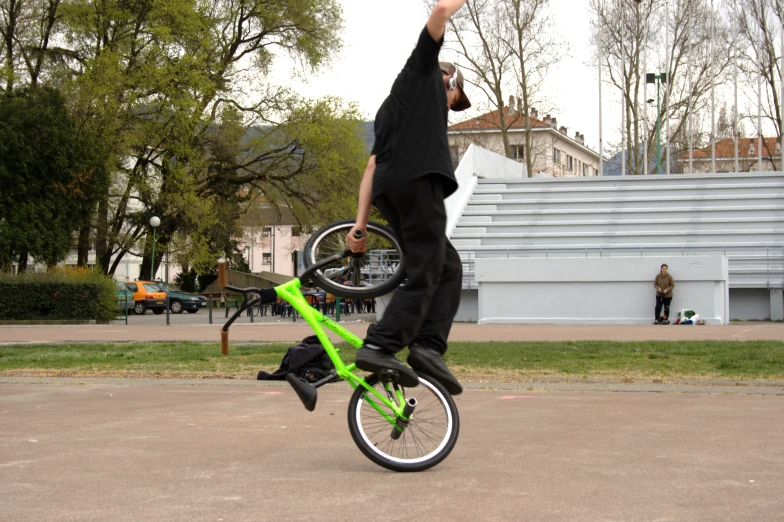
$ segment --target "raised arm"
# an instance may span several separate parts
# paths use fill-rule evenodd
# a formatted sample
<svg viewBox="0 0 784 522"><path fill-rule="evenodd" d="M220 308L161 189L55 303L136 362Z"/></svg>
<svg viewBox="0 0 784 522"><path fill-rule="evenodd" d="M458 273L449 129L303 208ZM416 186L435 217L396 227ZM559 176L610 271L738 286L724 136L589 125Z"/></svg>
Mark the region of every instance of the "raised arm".
<svg viewBox="0 0 784 522"><path fill-rule="evenodd" d="M439 0L434 7L427 22L426 26L429 34L436 42L440 41L444 34L446 24L451 16L454 14L464 5L466 0Z"/></svg>

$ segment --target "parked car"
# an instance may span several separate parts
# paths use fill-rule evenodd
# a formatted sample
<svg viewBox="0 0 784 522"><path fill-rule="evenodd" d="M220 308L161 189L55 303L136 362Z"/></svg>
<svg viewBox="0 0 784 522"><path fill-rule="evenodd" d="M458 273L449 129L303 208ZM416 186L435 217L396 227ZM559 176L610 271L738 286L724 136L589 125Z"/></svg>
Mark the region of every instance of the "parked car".
<svg viewBox="0 0 784 522"><path fill-rule="evenodd" d="M126 312L126 305L128 308L128 312L132 312L133 306L133 295L123 282L115 281L115 289L117 304L117 309L123 316Z"/></svg>
<svg viewBox="0 0 784 522"><path fill-rule="evenodd" d="M166 302L166 293L155 282L138 280L134 281L125 281L126 286L133 294L134 303L133 310L135 314L141 315L145 314L147 309L151 310L157 315L165 312Z"/></svg>
<svg viewBox="0 0 784 522"><path fill-rule="evenodd" d="M171 312L177 314L187 311L189 313L196 313L199 309L207 307L207 301L205 297L201 295L184 291L175 285L158 281L156 283L160 288L166 292L169 297L170 307Z"/></svg>

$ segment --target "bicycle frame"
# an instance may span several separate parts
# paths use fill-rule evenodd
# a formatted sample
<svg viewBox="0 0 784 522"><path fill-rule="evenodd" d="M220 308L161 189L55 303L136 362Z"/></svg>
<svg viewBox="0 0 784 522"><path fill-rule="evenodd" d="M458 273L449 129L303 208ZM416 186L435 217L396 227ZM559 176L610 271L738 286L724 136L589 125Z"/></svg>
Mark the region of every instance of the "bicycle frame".
<svg viewBox="0 0 784 522"><path fill-rule="evenodd" d="M361 377L357 376L352 372L357 368L354 363L346 365L339 356L339 349L334 346L324 328L324 326L357 348L361 347L363 343L361 339L332 320L309 304L301 292L301 281L298 277L288 282L273 288L277 295L289 303L311 327L324 347L336 370L336 375L346 381L355 389L359 386L363 387L393 412L394 416L390 415L377 403L366 396L367 402L394 427L401 429L397 422L397 418L408 420L410 416L404 415L405 397L401 389L385 382L384 387L390 397L394 395L397 400L397 404L383 395ZM244 311L258 303L261 298L247 299L226 323L221 331L226 343L228 338L228 329L233 322ZM311 385L316 388L336 380L335 376L330 376ZM242 294L251 293L251 289L245 289Z"/></svg>

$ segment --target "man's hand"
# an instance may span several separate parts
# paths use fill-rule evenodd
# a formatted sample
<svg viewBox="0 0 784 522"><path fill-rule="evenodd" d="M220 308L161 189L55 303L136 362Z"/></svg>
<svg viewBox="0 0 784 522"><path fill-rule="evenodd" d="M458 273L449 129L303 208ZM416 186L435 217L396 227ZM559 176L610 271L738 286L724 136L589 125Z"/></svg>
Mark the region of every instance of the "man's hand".
<svg viewBox="0 0 784 522"><path fill-rule="evenodd" d="M457 12L465 3L466 0L439 0L434 7L431 13L426 26L429 34L436 42L440 41L444 34L446 24L451 16Z"/></svg>
<svg viewBox="0 0 784 522"><path fill-rule="evenodd" d="M346 238L346 243L350 250L355 253L360 253L366 251L366 243L367 233L366 228L355 225L349 232ZM361 231L363 235L359 239L355 237L355 231Z"/></svg>

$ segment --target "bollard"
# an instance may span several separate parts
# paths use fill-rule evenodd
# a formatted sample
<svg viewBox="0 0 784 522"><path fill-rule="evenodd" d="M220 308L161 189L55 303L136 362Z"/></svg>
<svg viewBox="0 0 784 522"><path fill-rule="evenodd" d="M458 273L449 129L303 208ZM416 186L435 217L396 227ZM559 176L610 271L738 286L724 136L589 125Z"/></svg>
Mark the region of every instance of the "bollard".
<svg viewBox="0 0 784 522"><path fill-rule="evenodd" d="M213 300L211 295L208 300L209 323L209 324L213 324L212 307Z"/></svg>
<svg viewBox="0 0 784 522"><path fill-rule="evenodd" d="M227 355L229 351L228 348L228 331L221 329L221 352L223 355Z"/></svg>
<svg viewBox="0 0 784 522"><path fill-rule="evenodd" d="M168 292L166 295L166 325L169 326L170 324L170 298Z"/></svg>
<svg viewBox="0 0 784 522"><path fill-rule="evenodd" d="M218 277L219 287L224 288L227 284L227 260L222 257L217 260L218 272Z"/></svg>

